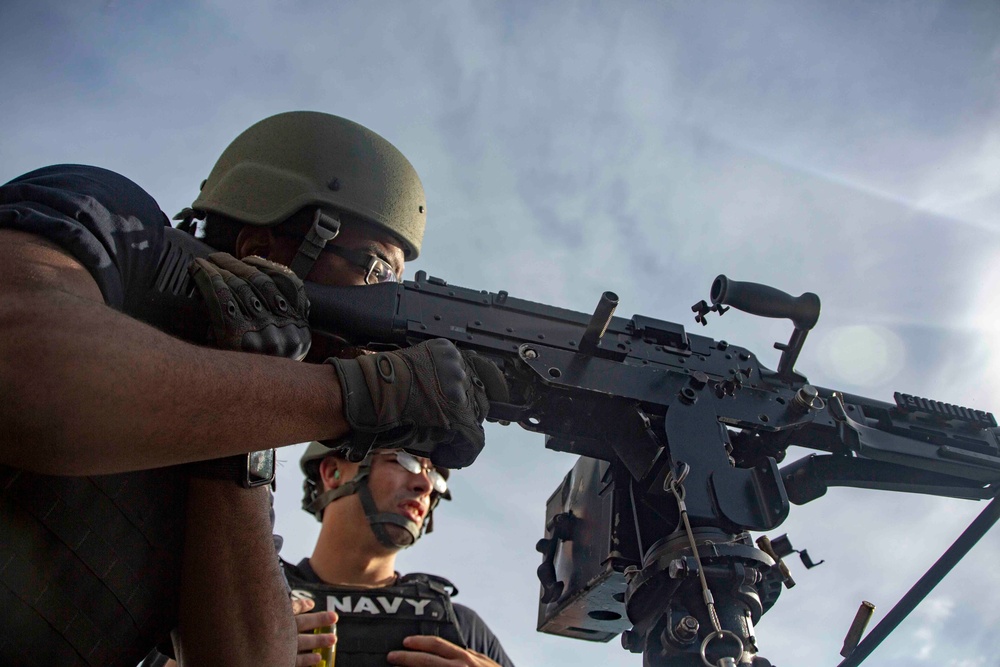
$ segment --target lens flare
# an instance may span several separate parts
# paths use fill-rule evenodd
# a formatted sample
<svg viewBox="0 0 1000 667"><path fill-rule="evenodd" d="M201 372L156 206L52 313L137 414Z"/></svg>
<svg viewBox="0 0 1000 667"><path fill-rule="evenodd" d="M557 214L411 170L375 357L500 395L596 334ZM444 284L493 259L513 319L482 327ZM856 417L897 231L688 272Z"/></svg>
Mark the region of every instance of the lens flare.
<svg viewBox="0 0 1000 667"><path fill-rule="evenodd" d="M893 379L902 368L905 360L905 345L901 338L888 328L877 325L854 325L836 328L820 341L820 358L826 374L840 382L862 387L881 385Z"/></svg>

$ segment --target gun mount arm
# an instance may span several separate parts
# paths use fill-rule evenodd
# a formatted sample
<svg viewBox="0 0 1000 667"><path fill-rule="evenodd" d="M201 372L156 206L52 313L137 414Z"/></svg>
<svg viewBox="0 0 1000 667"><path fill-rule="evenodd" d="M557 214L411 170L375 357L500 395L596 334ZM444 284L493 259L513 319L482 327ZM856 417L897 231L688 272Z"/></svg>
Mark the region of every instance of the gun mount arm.
<svg viewBox="0 0 1000 667"><path fill-rule="evenodd" d="M824 495L830 486L842 486L923 494L973 500L989 499L995 495L996 489L965 479L918 469L908 468L890 463L853 457L811 454L781 468L782 478L789 501L800 506Z"/></svg>
<svg viewBox="0 0 1000 667"><path fill-rule="evenodd" d="M913 610L996 523L1000 518L1000 496L993 499L950 547L916 583L838 666L839 667L857 667Z"/></svg>

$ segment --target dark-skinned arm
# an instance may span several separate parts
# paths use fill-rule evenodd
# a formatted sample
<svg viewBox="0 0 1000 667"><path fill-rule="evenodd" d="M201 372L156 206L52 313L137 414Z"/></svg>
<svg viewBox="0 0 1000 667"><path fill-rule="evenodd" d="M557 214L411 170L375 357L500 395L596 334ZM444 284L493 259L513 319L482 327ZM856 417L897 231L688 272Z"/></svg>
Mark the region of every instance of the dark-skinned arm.
<svg viewBox="0 0 1000 667"><path fill-rule="evenodd" d="M332 437L347 430L341 413L339 384L331 367L308 365L282 359L202 348L182 342L106 306L95 281L79 262L51 243L29 234L2 229L0 239L0 386L9 387L0 410L0 453L3 463L43 473L83 475L128 471L216 457L318 437ZM294 664L297 635L287 593L271 539L268 489L242 489L234 482L192 479L189 486L179 608L178 655L187 667L230 664Z"/></svg>
<svg viewBox="0 0 1000 667"><path fill-rule="evenodd" d="M296 658L297 631L288 593L273 546L269 517L270 502L268 488L242 489L233 482L192 479L189 488L178 629L174 634L175 651L181 667L213 667L224 665L294 665Z"/></svg>
<svg viewBox="0 0 1000 667"><path fill-rule="evenodd" d="M343 413L339 380L332 366L300 363L285 359L198 347L175 338L106 306L95 281L80 263L58 247L32 234L0 229L0 386L6 387L0 407L0 462L45 474L91 475L167 466L311 440L340 437L349 431Z"/></svg>

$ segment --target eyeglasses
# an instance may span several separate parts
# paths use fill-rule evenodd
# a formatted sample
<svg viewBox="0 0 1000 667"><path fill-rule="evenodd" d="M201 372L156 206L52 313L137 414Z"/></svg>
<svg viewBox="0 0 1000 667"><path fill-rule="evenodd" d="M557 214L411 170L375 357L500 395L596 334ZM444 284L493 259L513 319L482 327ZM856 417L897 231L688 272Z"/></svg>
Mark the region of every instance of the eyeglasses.
<svg viewBox="0 0 1000 667"><path fill-rule="evenodd" d="M365 284L371 285L389 282L401 282L401 278L395 274L394 270L390 264L378 256L365 252L327 243L323 248L321 252L330 252L345 259L350 264L362 270L365 276ZM303 240L307 236L288 232L274 231L275 235Z"/></svg>
<svg viewBox="0 0 1000 667"><path fill-rule="evenodd" d="M335 254L345 259L351 264L363 270L365 274L365 283L369 285L390 282L400 282L393 269L386 261L377 256L362 251L349 249L339 246L329 244L324 247L323 251Z"/></svg>
<svg viewBox="0 0 1000 667"><path fill-rule="evenodd" d="M385 456L394 456L395 461L408 472L412 474L419 474L426 472L434 491L440 494L444 494L447 490L447 482L443 475L436 468L430 461L423 460L403 450L396 450L383 452Z"/></svg>

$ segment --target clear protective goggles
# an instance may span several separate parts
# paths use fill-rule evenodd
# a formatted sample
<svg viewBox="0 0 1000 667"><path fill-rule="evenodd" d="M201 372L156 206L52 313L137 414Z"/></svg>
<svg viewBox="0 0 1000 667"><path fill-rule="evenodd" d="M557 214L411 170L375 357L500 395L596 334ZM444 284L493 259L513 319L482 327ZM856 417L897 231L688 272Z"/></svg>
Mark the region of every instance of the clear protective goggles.
<svg viewBox="0 0 1000 667"><path fill-rule="evenodd" d="M403 450L392 450L379 453L388 456L393 456L396 462L408 472L412 474L420 474L425 472L432 485L433 490L439 494L443 494L448 490L447 481L438 469L428 460L420 458Z"/></svg>

